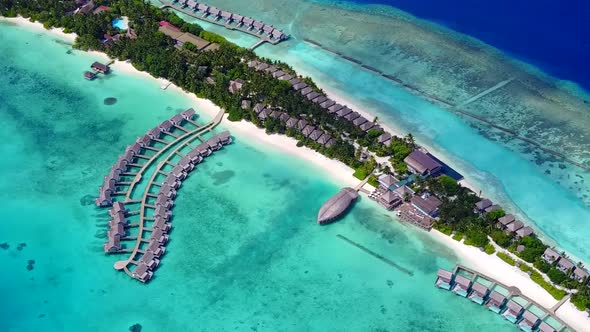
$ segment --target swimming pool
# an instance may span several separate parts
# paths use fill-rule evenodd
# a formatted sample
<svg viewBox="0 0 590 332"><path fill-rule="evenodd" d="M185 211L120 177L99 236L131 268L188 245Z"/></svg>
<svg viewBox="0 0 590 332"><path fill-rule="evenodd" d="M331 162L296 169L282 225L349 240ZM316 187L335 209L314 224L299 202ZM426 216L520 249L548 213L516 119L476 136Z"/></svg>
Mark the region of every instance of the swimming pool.
<svg viewBox="0 0 590 332"><path fill-rule="evenodd" d="M128 29L128 21L126 17L122 17L124 18L118 18L113 20L112 22L112 26L118 28L122 30L124 30Z"/></svg>

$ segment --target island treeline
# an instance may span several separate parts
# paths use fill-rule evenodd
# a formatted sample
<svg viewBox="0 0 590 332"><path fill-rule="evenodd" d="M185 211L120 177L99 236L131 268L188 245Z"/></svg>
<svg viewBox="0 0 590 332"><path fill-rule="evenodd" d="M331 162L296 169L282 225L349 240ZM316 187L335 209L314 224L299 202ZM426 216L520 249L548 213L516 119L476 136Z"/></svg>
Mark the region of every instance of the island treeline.
<svg viewBox="0 0 590 332"><path fill-rule="evenodd" d="M0 15L10 17L20 15L42 23L46 28L61 27L78 35L74 47L84 50L98 50L120 60L130 60L133 66L156 77L163 77L186 90L210 100L229 113L229 120L236 121L244 119L264 128L269 133L280 133L296 138L299 146L305 145L331 158L338 159L356 170L355 176L363 178L371 174L379 166L372 156L363 157L364 151L370 151L377 156L387 156L397 175L407 175L409 166L403 161L416 147L413 137L393 137L388 145L378 141L382 131L378 129L363 131L349 122L334 116L292 89L289 83L275 78L267 72L253 70L247 66L248 61L255 60L276 65L293 76L299 76L286 64L258 58L253 52L230 43L220 36L202 29L199 25L186 22L172 12L164 11L142 0L93 1L97 5L104 5L110 8L97 15L81 15L75 13L85 1L79 0L29 0L0 0ZM571 301L580 309L590 308L590 291L585 282L575 280L540 258L547 247L534 235L519 238L495 227L497 220L506 214L500 209L486 214L475 213L473 207L481 199L470 190L457 184L455 180L443 175L438 177L417 178L411 185L415 192L429 191L441 199L442 203L435 227L447 234L454 233L456 238L465 238L465 243L493 252L490 239L548 275L553 283L576 290ZM329 134L336 141L329 146L319 144L292 128L288 128L283 120L272 118L261 121L251 106L244 107L243 100L250 101L249 105L262 104L278 109L292 117L302 118ZM187 43L180 47L169 37L158 31L160 21L165 21L206 40L221 45L215 51L199 52L194 45ZM531 274L531 278L543 286L556 297L563 297L564 293L547 282L525 265L520 268ZM133 37L123 34L111 24L114 19L126 15L132 23ZM239 79L246 82L237 92L228 90L231 81ZM300 78L309 86L320 91L310 78ZM111 36L120 34L116 42L105 42L105 35ZM376 179L372 178L370 183L377 185ZM381 171L390 172L385 166Z"/></svg>

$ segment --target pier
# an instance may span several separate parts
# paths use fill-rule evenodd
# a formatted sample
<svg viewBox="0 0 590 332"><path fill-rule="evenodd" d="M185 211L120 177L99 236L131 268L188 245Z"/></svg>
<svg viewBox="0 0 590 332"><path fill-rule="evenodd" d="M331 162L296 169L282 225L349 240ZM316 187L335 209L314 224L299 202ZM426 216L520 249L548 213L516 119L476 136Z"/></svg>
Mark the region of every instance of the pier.
<svg viewBox="0 0 590 332"><path fill-rule="evenodd" d="M214 151L231 142L230 132L219 133L196 147L190 144L202 140L205 133L213 134L212 129L221 122L224 113L222 109L212 121L204 125L200 125L193 121L194 111L190 109L170 118L138 139L135 143L127 148L125 154L117 161L118 166L105 177L105 184L99 189L99 196L110 196L112 190L119 186L129 186L123 193L126 197L121 201L111 201L108 205L104 200L97 199L97 206L112 206L109 212L111 218L107 235L108 241L103 245L106 254L129 253L129 257L114 264L114 269L125 271L129 276L142 282L149 281L158 265L160 257L165 251L165 246L171 226L172 209L176 192L182 182L195 167ZM158 149L154 149L155 153L148 156L145 163L134 166L140 169L136 172L129 172L127 168L133 164L126 161L125 156L133 160L144 149L150 146L155 139L169 134L175 128L182 131L183 135L169 135L175 138ZM139 199L133 197L134 189L154 163L159 161ZM133 248L123 247L121 241L134 241ZM121 180L120 176L134 176L132 181ZM194 129L186 129L186 124L193 124ZM138 204L139 207L128 208L127 206ZM132 228L138 232L129 233ZM157 179L165 176L165 181Z"/></svg>
<svg viewBox="0 0 590 332"><path fill-rule="evenodd" d="M410 276L412 276L415 274L413 272L401 266L387 258L379 254L352 240L338 233L337 237L354 246L360 249L366 253L397 269L402 272Z"/></svg>
<svg viewBox="0 0 590 332"><path fill-rule="evenodd" d="M569 295L549 309L545 308L522 293L518 288L506 285L491 277L461 265L456 265L453 271L438 269L437 278L435 284L439 288L451 291L460 296L468 298L479 305L485 305L489 310L501 315L524 331L557 331L561 332L576 331L556 316L556 311L569 299Z"/></svg>
<svg viewBox="0 0 590 332"><path fill-rule="evenodd" d="M260 39L249 48L252 50L265 43L269 43L275 45L286 40L290 37L280 30L276 29L272 26L245 16L218 9L197 1L189 0L181 0L165 1L161 0L162 5L159 7L163 9L170 8L176 10L196 19L220 26L228 29L242 32Z"/></svg>

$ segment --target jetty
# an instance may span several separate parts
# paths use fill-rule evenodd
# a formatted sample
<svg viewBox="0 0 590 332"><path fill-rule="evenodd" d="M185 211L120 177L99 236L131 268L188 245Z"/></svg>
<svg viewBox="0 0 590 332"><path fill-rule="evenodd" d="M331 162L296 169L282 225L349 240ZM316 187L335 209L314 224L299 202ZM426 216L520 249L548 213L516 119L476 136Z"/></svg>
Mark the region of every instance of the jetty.
<svg viewBox="0 0 590 332"><path fill-rule="evenodd" d="M162 5L159 7L163 9L169 8L176 10L196 19L224 27L230 30L236 30L261 39L250 47L252 50L264 43L269 43L275 45L286 40L290 37L282 31L272 26L248 17L234 13L218 9L198 1L188 0L181 0L165 1L161 0Z"/></svg>
<svg viewBox="0 0 590 332"><path fill-rule="evenodd" d="M101 207L110 206L109 213L110 217L107 241L103 246L106 254L129 253L128 259L117 261L114 265L115 270L124 270L129 276L145 283L151 279L165 251L171 228L172 210L177 191L190 172L209 155L232 142L230 133L226 131L219 134L213 134L213 128L221 122L224 113L222 109L211 122L201 125L193 120L195 113L193 109L189 109L170 118L151 130L128 147L104 180L104 184L100 188L96 204ZM134 190L149 169L152 173L139 199L133 197ZM134 244L130 246L122 244L130 241ZM206 134L214 136L205 140ZM143 162L134 161L139 157ZM154 170L153 164L159 161ZM120 201L118 196L125 196Z"/></svg>
<svg viewBox="0 0 590 332"><path fill-rule="evenodd" d="M503 316L507 320L516 325L523 331L561 332L576 331L556 316L555 312L567 299L562 300L550 309L545 308L522 293L518 288L504 284L495 279L461 265L456 265L452 271L438 269L435 285L439 288L450 291L459 296L467 298L478 305L486 306L490 311Z"/></svg>

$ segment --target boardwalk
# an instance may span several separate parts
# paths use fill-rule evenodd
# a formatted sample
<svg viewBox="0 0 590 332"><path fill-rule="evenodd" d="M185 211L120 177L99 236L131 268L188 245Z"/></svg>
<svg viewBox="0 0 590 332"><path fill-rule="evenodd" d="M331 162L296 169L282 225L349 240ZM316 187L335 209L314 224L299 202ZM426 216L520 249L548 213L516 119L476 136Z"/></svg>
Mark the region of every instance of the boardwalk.
<svg viewBox="0 0 590 332"><path fill-rule="evenodd" d="M194 18L224 27L230 30L236 30L261 39L249 48L253 49L266 42L275 45L289 38L289 36L280 30L276 29L272 26L241 15L225 11L200 3L190 0L181 0L167 1L161 0L162 5L162 9L168 8L179 11Z"/></svg>
<svg viewBox="0 0 590 332"><path fill-rule="evenodd" d="M150 192L150 188L155 185L160 185L155 183L155 179L159 175L168 173L161 171L165 166L172 164L170 160L179 153L180 150L186 147L190 147L192 142L197 140L201 140L201 135L210 131L221 122L224 113L221 109L213 120L207 124L187 133L180 137L189 137L187 140L181 143L173 150L169 152L165 159L158 164L156 169L150 178L142 197L139 212L138 235L133 249L127 260L117 261L114 265L115 270L124 270L129 276L133 277L132 273L128 268L129 264L137 264L135 258L139 252L141 243L149 241L144 237L145 225L145 221L153 219L146 217L146 208L154 209L155 207L147 203L149 198L153 196ZM149 164L142 168L142 172L148 169ZM137 182L141 177L141 171L136 178ZM153 157L150 162L151 163L157 159ZM175 142L181 141L180 138ZM168 145L172 146L173 144Z"/></svg>

